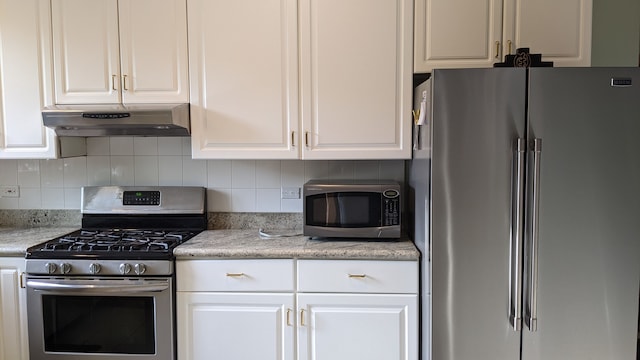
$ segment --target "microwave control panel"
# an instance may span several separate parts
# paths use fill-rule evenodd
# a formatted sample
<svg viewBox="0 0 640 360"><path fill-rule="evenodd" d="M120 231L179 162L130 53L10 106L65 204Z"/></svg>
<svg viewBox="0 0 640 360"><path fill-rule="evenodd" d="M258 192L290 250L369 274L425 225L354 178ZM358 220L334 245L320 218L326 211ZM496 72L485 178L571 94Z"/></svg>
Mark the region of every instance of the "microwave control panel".
<svg viewBox="0 0 640 360"><path fill-rule="evenodd" d="M382 203L383 201L383 226L400 225L400 199L399 192L395 190L385 190L383 193Z"/></svg>

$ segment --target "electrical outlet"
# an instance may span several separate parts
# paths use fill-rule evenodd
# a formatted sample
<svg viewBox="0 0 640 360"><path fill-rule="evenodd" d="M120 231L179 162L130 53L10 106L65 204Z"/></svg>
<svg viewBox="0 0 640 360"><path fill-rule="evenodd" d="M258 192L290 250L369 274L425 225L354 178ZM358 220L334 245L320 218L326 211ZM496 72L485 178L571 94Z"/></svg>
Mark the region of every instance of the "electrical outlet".
<svg viewBox="0 0 640 360"><path fill-rule="evenodd" d="M286 188L282 188L281 194L281 198L284 199L300 199L300 195L301 189L298 187L288 187Z"/></svg>
<svg viewBox="0 0 640 360"><path fill-rule="evenodd" d="M13 186L0 186L0 197L9 198L17 198L20 196L19 191L19 187L20 186L17 185Z"/></svg>

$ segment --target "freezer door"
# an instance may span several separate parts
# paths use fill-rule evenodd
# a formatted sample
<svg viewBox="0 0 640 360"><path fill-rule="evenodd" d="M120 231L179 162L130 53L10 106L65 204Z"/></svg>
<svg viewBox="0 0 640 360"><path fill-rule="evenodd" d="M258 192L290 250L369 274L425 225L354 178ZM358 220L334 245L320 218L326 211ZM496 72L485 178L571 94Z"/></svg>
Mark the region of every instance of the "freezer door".
<svg viewBox="0 0 640 360"><path fill-rule="evenodd" d="M511 265L512 189L516 139L524 136L526 73L524 69L500 69L437 70L433 72L433 110L431 216L432 308L432 360L477 360L518 359L520 352L520 332L515 330L510 323L510 274Z"/></svg>
<svg viewBox="0 0 640 360"><path fill-rule="evenodd" d="M540 147L538 244L531 249L533 237L529 234L525 239L528 259L534 260L532 266L527 268L526 279L535 279L525 286L524 302L525 312L534 317L526 322L537 326L537 331L523 330L522 360L610 359L621 360L635 360L640 272L640 152L638 137L640 133L640 69L576 68L538 68L530 70L529 139L541 139ZM624 86L612 86L612 80L617 83Z"/></svg>

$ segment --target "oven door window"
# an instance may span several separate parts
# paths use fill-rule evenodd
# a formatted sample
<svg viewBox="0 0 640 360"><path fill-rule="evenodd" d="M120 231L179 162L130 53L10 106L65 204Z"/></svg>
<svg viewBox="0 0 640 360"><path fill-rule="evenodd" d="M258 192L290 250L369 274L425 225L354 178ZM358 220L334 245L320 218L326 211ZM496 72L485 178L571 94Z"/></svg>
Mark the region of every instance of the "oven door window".
<svg viewBox="0 0 640 360"><path fill-rule="evenodd" d="M381 226L381 194L374 192L339 192L308 196L306 206L306 224L314 226L351 228L362 227L377 227Z"/></svg>
<svg viewBox="0 0 640 360"><path fill-rule="evenodd" d="M153 297L83 296L42 295L45 352L96 353L125 354L155 354L155 325L154 314L155 306Z"/></svg>

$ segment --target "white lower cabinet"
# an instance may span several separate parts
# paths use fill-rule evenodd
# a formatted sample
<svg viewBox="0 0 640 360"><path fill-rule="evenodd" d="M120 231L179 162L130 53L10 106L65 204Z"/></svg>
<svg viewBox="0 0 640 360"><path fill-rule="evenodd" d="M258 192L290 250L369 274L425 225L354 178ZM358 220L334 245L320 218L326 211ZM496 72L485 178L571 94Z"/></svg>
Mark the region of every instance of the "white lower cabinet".
<svg viewBox="0 0 640 360"><path fill-rule="evenodd" d="M178 292L178 359L232 359L289 360L293 359L293 325L286 326L286 316L292 321L294 302L294 294L243 293L189 292Z"/></svg>
<svg viewBox="0 0 640 360"><path fill-rule="evenodd" d="M24 258L16 257L0 257L0 360L25 360L29 359L28 352L27 323L26 310L26 289L21 287L20 279L25 270L25 262Z"/></svg>
<svg viewBox="0 0 640 360"><path fill-rule="evenodd" d="M224 359L297 360L313 359L350 360L356 359L391 360L418 360L418 262L400 261L302 260L281 259L273 260L177 260L177 302L178 360Z"/></svg>
<svg viewBox="0 0 640 360"><path fill-rule="evenodd" d="M178 260L176 264L177 282L177 318L178 360L205 360L250 360L254 359L267 360L294 360L294 260Z"/></svg>
<svg viewBox="0 0 640 360"><path fill-rule="evenodd" d="M301 309L298 333L298 360L324 359L339 360L365 359L370 360L417 360L417 295L381 294L297 294L297 306Z"/></svg>
<svg viewBox="0 0 640 360"><path fill-rule="evenodd" d="M298 333L298 360L326 359L339 360L366 359L371 360L418 360L418 262L408 261L307 260L299 260L297 269L298 281L297 306L299 310Z"/></svg>

